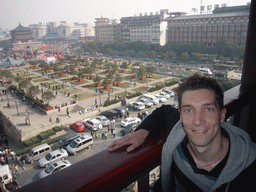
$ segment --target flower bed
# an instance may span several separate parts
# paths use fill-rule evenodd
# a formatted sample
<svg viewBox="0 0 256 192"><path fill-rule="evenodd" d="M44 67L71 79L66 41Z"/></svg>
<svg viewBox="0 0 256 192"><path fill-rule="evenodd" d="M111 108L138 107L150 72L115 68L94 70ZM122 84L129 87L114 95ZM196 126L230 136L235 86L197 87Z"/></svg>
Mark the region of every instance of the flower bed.
<svg viewBox="0 0 256 192"><path fill-rule="evenodd" d="M146 83L146 81L139 81L139 83Z"/></svg>
<svg viewBox="0 0 256 192"><path fill-rule="evenodd" d="M139 88L141 89L147 89L147 87L143 86L141 87Z"/></svg>

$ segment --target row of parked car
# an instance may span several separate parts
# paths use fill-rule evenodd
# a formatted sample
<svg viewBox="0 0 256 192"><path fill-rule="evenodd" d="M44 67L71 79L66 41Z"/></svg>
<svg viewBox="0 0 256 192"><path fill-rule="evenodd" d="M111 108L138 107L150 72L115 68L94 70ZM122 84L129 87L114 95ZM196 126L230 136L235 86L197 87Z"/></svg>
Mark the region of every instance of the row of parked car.
<svg viewBox="0 0 256 192"><path fill-rule="evenodd" d="M168 98L176 96L174 95L176 94L172 91L170 90L166 90L158 94L152 95L147 94L143 94L136 102L133 102L130 104L132 109L137 110L144 110L142 109L153 107L151 106L155 105L159 103L163 103L166 102Z"/></svg>
<svg viewBox="0 0 256 192"><path fill-rule="evenodd" d="M89 129L91 131L96 131L103 128L104 127L108 126L110 124L110 120L115 119L116 119L119 117L124 116L126 112L124 108L120 107L116 107L118 108L111 109L103 112L99 115L94 118L86 119L82 122L75 122L70 124L70 127L76 131L77 132L81 132L85 130L85 128Z"/></svg>
<svg viewBox="0 0 256 192"><path fill-rule="evenodd" d="M39 177L42 178L47 176L57 171L67 167L71 165L71 163L67 160L65 159L70 155L75 155L80 151L86 148L89 149L93 144L93 140L91 136L90 135L80 136L74 133L72 133L67 136L63 137L60 141L56 143L51 147L47 144L43 144L39 146L32 148L30 152L26 155L26 162L29 163L33 163L33 162L38 160L38 165L42 168L47 168L40 172Z"/></svg>

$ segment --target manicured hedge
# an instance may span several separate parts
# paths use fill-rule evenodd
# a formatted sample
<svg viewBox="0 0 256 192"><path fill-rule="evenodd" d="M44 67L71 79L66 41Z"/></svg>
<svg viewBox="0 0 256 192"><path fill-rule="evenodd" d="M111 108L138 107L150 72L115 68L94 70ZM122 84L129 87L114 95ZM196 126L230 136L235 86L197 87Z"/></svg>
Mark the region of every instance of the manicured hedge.
<svg viewBox="0 0 256 192"><path fill-rule="evenodd" d="M129 99L142 95L142 93L140 92L134 94L130 94L127 98Z"/></svg>
<svg viewBox="0 0 256 192"><path fill-rule="evenodd" d="M104 107L106 107L110 105L115 104L121 101L119 100L111 100L113 101L108 101L104 103Z"/></svg>
<svg viewBox="0 0 256 192"><path fill-rule="evenodd" d="M62 138L65 136L69 135L71 133L66 133L66 134L59 136L53 139L48 140L43 142L31 145L29 147L25 147L16 151L16 155L19 156L23 155L27 153L33 148L42 144L47 143L49 145L53 144L53 143L57 142ZM26 141L22 142L24 143L27 142L31 142L28 140Z"/></svg>
<svg viewBox="0 0 256 192"><path fill-rule="evenodd" d="M63 127L61 126L56 126L51 129L46 130L48 131L44 131L40 133L36 136L29 139L23 142L23 144L25 147L29 147L35 144L39 143L43 140L47 139L51 136L56 134L56 132L63 130Z"/></svg>

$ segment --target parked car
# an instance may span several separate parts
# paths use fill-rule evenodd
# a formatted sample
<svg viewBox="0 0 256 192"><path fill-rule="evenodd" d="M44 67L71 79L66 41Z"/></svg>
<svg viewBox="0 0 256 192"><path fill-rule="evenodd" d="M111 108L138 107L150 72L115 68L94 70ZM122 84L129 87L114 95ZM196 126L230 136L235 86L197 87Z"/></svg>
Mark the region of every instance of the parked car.
<svg viewBox="0 0 256 192"><path fill-rule="evenodd" d="M45 156L41 158L38 162L39 166L42 167L46 167L51 163L55 162L59 160L63 160L68 157L68 154L66 150L64 149L58 149L50 152Z"/></svg>
<svg viewBox="0 0 256 192"><path fill-rule="evenodd" d="M70 126L70 127L76 131L77 132L81 132L85 130L85 127L83 123L79 122L73 122L75 123L71 123Z"/></svg>
<svg viewBox="0 0 256 192"><path fill-rule="evenodd" d="M137 123L132 123L130 124L120 131L121 135L123 136L127 134L131 133L135 131L138 125Z"/></svg>
<svg viewBox="0 0 256 192"><path fill-rule="evenodd" d="M144 103L145 107L149 108L153 106L154 105L152 101L151 103L148 99L142 98L141 98L136 101Z"/></svg>
<svg viewBox="0 0 256 192"><path fill-rule="evenodd" d="M95 119L99 120L104 127L105 125L105 127L109 125L110 123L109 119L106 117L102 115L98 115L100 116L96 116Z"/></svg>
<svg viewBox="0 0 256 192"><path fill-rule="evenodd" d="M133 102L132 104L131 102L131 107L135 110L141 110L145 109L145 105L141 102Z"/></svg>
<svg viewBox="0 0 256 192"><path fill-rule="evenodd" d="M66 136L61 139L60 140L60 141L55 143L52 147L52 151L53 150L64 148L64 150L67 146L68 145L75 139L79 137L79 135L74 133L72 133Z"/></svg>
<svg viewBox="0 0 256 192"><path fill-rule="evenodd" d="M92 131L96 131L100 129L102 129L103 125L102 127L101 121L98 120L94 118L93 118L91 119L90 119L86 121L84 121L84 126L90 130Z"/></svg>
<svg viewBox="0 0 256 192"><path fill-rule="evenodd" d="M154 105L159 104L159 100L153 95L148 94L144 94L143 93L142 98L146 98L147 99L154 104Z"/></svg>
<svg viewBox="0 0 256 192"><path fill-rule="evenodd" d="M82 150L86 148L88 149L91 148L92 144L93 144L93 140L91 136L90 135L87 135L80 137L71 142L67 147L67 150L69 154L71 154L76 155L78 151Z"/></svg>
<svg viewBox="0 0 256 192"><path fill-rule="evenodd" d="M129 117L127 118L122 121L121 120L121 125L122 127L126 127L131 124L134 123L138 124L141 123L141 119L140 119L136 117Z"/></svg>
<svg viewBox="0 0 256 192"><path fill-rule="evenodd" d="M161 95L158 94L154 95L158 98L160 103L166 102L168 100L166 98Z"/></svg>
<svg viewBox="0 0 256 192"><path fill-rule="evenodd" d="M112 109L116 111L117 111L120 116L122 115L123 117L125 115L126 111L125 109L121 107L117 107L117 108Z"/></svg>
<svg viewBox="0 0 256 192"><path fill-rule="evenodd" d="M67 160L61 160L59 161L58 161L48 166L47 168L40 172L39 177L40 179L45 177L58 171L65 168L70 166L72 164Z"/></svg>
<svg viewBox="0 0 256 192"><path fill-rule="evenodd" d="M162 92L158 94L161 95L167 99L170 98L170 95L164 92Z"/></svg>
<svg viewBox="0 0 256 192"><path fill-rule="evenodd" d="M170 95L170 97L174 97L175 95L175 93L173 91L169 90L165 90L165 94L166 93Z"/></svg>
<svg viewBox="0 0 256 192"><path fill-rule="evenodd" d="M118 112L114 110L110 109L111 110L104 111L100 114L106 117L110 120L112 120L114 117L116 119L118 116Z"/></svg>

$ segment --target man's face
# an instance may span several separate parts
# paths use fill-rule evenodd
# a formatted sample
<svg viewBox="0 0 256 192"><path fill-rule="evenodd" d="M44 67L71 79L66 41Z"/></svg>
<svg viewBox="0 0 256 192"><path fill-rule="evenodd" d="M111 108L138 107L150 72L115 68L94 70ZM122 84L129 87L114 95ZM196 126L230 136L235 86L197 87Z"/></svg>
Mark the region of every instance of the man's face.
<svg viewBox="0 0 256 192"><path fill-rule="evenodd" d="M221 136L220 129L220 123L224 122L226 110L225 109L221 110L219 108L218 103L215 96L215 92L211 90L205 89L200 89L198 90L185 91L182 95L180 110L180 120L182 124L183 122L184 129L188 137L191 144L198 147L204 147L210 144L214 141Z"/></svg>

